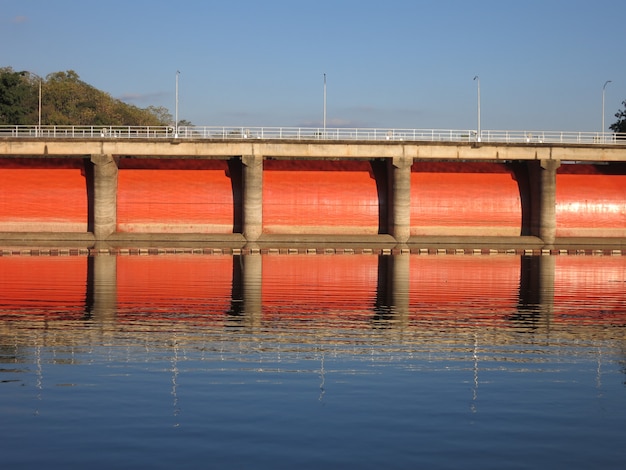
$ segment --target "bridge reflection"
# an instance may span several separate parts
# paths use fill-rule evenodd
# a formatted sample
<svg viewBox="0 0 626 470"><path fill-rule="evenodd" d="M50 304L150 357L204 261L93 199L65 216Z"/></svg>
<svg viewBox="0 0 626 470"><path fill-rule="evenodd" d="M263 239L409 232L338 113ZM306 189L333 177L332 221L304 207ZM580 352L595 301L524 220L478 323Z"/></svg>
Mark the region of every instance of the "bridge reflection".
<svg viewBox="0 0 626 470"><path fill-rule="evenodd" d="M626 321L626 288L626 258L621 256L523 256L511 255L483 256L427 255L263 255L255 253L242 255L138 256L117 256L103 255L75 258L71 264L86 264L86 288L84 314L100 323L144 319L154 321L191 321L201 324L223 324L242 326L258 326L270 321L297 320L311 325L359 328L384 328L399 329L435 321L443 325L465 324L486 327L549 328L551 323L600 324ZM22 285L14 285L13 292L38 291L29 283L44 284L49 281L31 274L21 280ZM11 287L2 294L4 305L19 304L19 298L12 298ZM40 298L41 313L53 317L59 314L58 309L45 310L46 298ZM72 284L55 286L54 296L73 291ZM37 264L54 264L54 259L39 257ZM21 259L4 257L0 262L18 264ZM49 268L44 271L47 277L56 276ZM66 268L68 263L58 263L59 270Z"/></svg>
<svg viewBox="0 0 626 470"><path fill-rule="evenodd" d="M255 328L279 326L293 329L336 331L348 329L365 329L401 332L409 330L470 332L477 329L505 335L511 333L549 333L563 327L599 327L626 324L626 256L417 255L413 254L375 255L273 255L252 253L237 255L196 255L8 256L0 257L0 280L4 288L0 293L0 328L6 335L13 321L86 321L104 326L123 325L141 329L142 323L154 329L169 331L183 326Z"/></svg>

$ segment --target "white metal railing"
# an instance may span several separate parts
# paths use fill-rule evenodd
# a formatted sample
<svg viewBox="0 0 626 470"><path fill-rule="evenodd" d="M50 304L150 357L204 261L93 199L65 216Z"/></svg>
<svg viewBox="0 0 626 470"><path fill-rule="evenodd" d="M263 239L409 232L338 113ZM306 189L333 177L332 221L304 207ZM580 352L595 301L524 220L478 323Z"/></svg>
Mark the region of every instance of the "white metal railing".
<svg viewBox="0 0 626 470"><path fill-rule="evenodd" d="M0 138L38 138L123 139L156 139L161 138L237 140L242 139L347 141L468 142L531 144L545 144L626 145L626 134L593 132L548 131L486 130L482 130L479 137L475 130L417 129L338 128L271 127L195 126L180 126L176 128L169 126L5 126L0 126Z"/></svg>

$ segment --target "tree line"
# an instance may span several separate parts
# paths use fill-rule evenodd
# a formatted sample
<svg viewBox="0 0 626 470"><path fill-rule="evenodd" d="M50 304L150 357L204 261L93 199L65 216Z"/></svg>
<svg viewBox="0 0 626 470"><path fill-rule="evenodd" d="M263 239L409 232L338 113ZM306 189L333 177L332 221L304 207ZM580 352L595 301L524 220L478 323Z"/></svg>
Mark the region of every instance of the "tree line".
<svg viewBox="0 0 626 470"><path fill-rule="evenodd" d="M0 72L0 125L37 125L41 117L41 125L57 125L154 126L171 125L173 118L167 108L151 106L140 108L112 97L107 93L99 90L81 80L78 74L72 70L52 73L43 78L26 71L15 71L10 67L1 67Z"/></svg>

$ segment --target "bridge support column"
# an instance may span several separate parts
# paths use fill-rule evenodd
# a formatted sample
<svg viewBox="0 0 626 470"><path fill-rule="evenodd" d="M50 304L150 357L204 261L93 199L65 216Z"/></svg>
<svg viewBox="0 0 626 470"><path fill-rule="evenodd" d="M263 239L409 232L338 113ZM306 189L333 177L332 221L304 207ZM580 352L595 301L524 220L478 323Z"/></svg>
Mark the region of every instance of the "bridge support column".
<svg viewBox="0 0 626 470"><path fill-rule="evenodd" d="M118 167L115 159L112 155L98 154L93 154L90 159L94 166L93 197L93 232L96 240L103 240L116 231Z"/></svg>
<svg viewBox="0 0 626 470"><path fill-rule="evenodd" d="M560 165L560 161L556 160L542 160L539 167L541 167L539 181L540 188L539 215L539 225L538 236L546 245L550 245L555 242L556 234L556 172Z"/></svg>
<svg viewBox="0 0 626 470"><path fill-rule="evenodd" d="M412 158L402 157L394 157L390 165L391 189L391 222L390 231L392 235L398 243L406 243L410 237L411 175Z"/></svg>
<svg viewBox="0 0 626 470"><path fill-rule="evenodd" d="M256 241L261 236L263 228L263 200L262 196L263 188L263 156L255 155L242 155L243 171L243 234L247 241Z"/></svg>

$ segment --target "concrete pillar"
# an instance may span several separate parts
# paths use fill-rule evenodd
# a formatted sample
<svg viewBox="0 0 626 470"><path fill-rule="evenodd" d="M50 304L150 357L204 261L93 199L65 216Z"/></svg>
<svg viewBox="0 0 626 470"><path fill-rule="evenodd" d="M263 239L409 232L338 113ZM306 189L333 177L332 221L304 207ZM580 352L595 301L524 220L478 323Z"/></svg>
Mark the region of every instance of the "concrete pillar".
<svg viewBox="0 0 626 470"><path fill-rule="evenodd" d="M556 236L556 172L560 165L560 161L556 160L541 160L540 183L539 236L546 245L550 245L554 243Z"/></svg>
<svg viewBox="0 0 626 470"><path fill-rule="evenodd" d="M263 157L258 155L242 155L243 171L243 234L247 241L255 241L261 236L263 228L263 200L262 196L263 188Z"/></svg>
<svg viewBox="0 0 626 470"><path fill-rule="evenodd" d="M94 167L93 200L93 227L94 235L96 240L104 240L116 231L118 167L116 161L112 155L95 154L90 156Z"/></svg>
<svg viewBox="0 0 626 470"><path fill-rule="evenodd" d="M409 239L410 235L411 179L411 172L412 158L400 157L394 157L392 161L391 170L391 186L392 190L391 199L391 221L390 232L398 243L406 243Z"/></svg>

